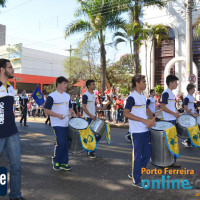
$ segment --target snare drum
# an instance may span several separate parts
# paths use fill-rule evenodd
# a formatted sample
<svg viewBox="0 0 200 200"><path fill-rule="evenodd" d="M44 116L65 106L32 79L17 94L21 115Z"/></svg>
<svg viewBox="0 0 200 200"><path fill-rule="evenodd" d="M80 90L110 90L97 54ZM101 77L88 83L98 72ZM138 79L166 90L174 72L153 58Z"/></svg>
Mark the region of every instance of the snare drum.
<svg viewBox="0 0 200 200"><path fill-rule="evenodd" d="M174 126L171 122L163 121L158 121L157 123L156 121L156 126L150 128L151 136L151 163L157 166L164 167L172 165L174 162L174 157L169 150L166 142L164 134L164 130Z"/></svg>
<svg viewBox="0 0 200 200"><path fill-rule="evenodd" d="M69 122L69 129L67 138L68 140L68 150L70 153L74 153L74 154L83 152L84 151L82 147L80 139L79 130L82 130L87 128L88 126L88 122L85 120L81 118L72 118Z"/></svg>
<svg viewBox="0 0 200 200"><path fill-rule="evenodd" d="M106 131L106 124L103 120L97 119L96 120L91 122L90 125L91 130L92 130L96 137L97 138L99 138L100 139L105 131Z"/></svg>
<svg viewBox="0 0 200 200"><path fill-rule="evenodd" d="M189 138L187 131L187 128L196 126L197 122L196 118L191 115L187 114L182 114L179 118L178 116L177 123L177 127L176 125L178 136L184 139Z"/></svg>

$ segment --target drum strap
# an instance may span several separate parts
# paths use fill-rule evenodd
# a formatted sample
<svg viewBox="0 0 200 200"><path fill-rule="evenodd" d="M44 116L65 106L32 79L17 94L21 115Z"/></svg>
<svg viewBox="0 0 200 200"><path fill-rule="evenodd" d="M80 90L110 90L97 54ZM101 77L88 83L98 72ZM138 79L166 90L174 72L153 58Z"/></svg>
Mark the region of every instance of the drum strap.
<svg viewBox="0 0 200 200"><path fill-rule="evenodd" d="M135 94L139 99L141 103L142 106L144 104L140 96L139 94L138 96L138 93L134 91Z"/></svg>
<svg viewBox="0 0 200 200"><path fill-rule="evenodd" d="M67 108L68 108L68 105L60 93L56 90L56 91L58 95L61 99ZM64 116L66 117L70 115L68 114L66 115Z"/></svg>

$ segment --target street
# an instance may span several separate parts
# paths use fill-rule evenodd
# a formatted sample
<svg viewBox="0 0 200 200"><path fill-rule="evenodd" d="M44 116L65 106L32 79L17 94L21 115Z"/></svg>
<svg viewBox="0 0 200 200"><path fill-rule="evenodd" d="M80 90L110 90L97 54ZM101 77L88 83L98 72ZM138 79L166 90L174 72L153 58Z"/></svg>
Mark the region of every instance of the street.
<svg viewBox="0 0 200 200"><path fill-rule="evenodd" d="M54 151L55 137L52 128L46 125L42 122L29 122L27 127L20 127L17 121L17 125L20 133L22 153L22 188L23 196L28 200L95 200L106 200L110 199L121 200L129 200L133 199L137 200L150 199L159 200L163 199L168 200L174 199L181 200L200 199L200 197L195 197L195 194L200 192L200 190L194 189L189 190L179 189L150 189L146 190L134 187L132 184L132 180L127 176L131 171L132 149L131 143L128 143L124 137L128 129L115 128L111 128L111 145L107 145L105 138L102 138L98 144L98 147L96 153L97 159L88 159L85 152L78 155L69 154L69 163L72 167L72 171L66 171L62 170L58 171L53 170L51 160ZM199 173L200 165L199 148L184 148L179 139L180 151L180 158L176 161L181 164L183 169L194 169L195 175ZM6 167L9 172L8 161L5 150L1 156L0 165ZM192 175L171 175L171 178L176 179L186 179L191 181L193 177ZM161 179L161 175L145 175L141 178L146 179ZM147 168L152 169L159 168L154 166L149 162ZM6 197L0 197L0 200L6 200L10 198Z"/></svg>

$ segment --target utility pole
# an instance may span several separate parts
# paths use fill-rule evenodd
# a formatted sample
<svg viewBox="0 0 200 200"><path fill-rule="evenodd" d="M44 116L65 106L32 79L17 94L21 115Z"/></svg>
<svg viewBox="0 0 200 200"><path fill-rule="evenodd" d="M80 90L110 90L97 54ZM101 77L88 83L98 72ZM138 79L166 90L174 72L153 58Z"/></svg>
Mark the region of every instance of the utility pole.
<svg viewBox="0 0 200 200"><path fill-rule="evenodd" d="M193 60L192 43L193 40L192 35L192 12L193 0L187 0L186 15L186 68L189 75L193 73L192 64Z"/></svg>
<svg viewBox="0 0 200 200"><path fill-rule="evenodd" d="M67 49L65 50L70 52L70 68L69 79L71 76L71 57L72 51L76 50L78 49L72 49L72 45L70 45L70 49Z"/></svg>

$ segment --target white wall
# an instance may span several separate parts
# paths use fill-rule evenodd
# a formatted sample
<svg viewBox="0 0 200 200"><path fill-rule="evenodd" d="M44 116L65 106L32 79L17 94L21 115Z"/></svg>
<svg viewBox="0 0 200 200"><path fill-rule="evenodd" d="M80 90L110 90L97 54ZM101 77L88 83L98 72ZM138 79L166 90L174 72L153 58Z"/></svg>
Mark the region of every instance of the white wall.
<svg viewBox="0 0 200 200"><path fill-rule="evenodd" d="M41 51L27 48L23 47L22 50L22 64L21 73L24 74L36 75L45 76L49 76L53 77L64 76L68 77L64 71L63 65L64 61L66 58L65 56L51 53Z"/></svg>
<svg viewBox="0 0 200 200"><path fill-rule="evenodd" d="M165 26L169 27L173 29L175 33L175 57L181 56L185 56L186 54L186 43L185 39L186 31L186 9L184 5L185 0L177 0L172 2L168 2L165 8L161 9L155 6L146 7L144 8L143 17L143 22L152 25L161 24ZM188 78L185 74L185 66L184 62L180 62L175 64L175 74L179 77L180 81L179 82L179 86L176 92L177 93L186 92L185 88L188 83L187 78ZM146 75L145 71L145 64L147 64L147 71L148 79L150 79L150 71L149 67L150 59L149 54L150 56L150 45L148 44L147 54L148 56L147 63L145 63L145 49L143 45L141 48L141 52L140 56L142 67L142 73ZM193 23L199 13L198 9L193 11ZM155 87L153 86L155 85L151 84L151 88ZM199 4L197 4L198 8L199 8ZM197 3L198 0L196 0Z"/></svg>

